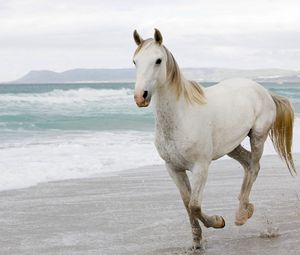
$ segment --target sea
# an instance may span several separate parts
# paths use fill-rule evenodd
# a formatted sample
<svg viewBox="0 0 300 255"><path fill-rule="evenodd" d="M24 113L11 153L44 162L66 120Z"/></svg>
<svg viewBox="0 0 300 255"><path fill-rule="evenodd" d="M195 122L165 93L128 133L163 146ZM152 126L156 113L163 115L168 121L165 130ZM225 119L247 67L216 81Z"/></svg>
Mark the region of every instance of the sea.
<svg viewBox="0 0 300 255"><path fill-rule="evenodd" d="M163 164L154 146L154 120L152 107L144 108L137 108L133 99L134 83L117 83L86 83L64 84L0 84L0 190L16 189L28 187L43 182L77 178L100 177L106 175L113 175L118 171L125 171L129 169L159 164ZM294 105L297 117L295 122L294 143L294 152L300 152L300 85L289 83L263 83L262 85L274 93L288 97ZM275 154L272 144L268 141L265 147L265 154ZM213 83L203 83L204 86L211 86Z"/></svg>

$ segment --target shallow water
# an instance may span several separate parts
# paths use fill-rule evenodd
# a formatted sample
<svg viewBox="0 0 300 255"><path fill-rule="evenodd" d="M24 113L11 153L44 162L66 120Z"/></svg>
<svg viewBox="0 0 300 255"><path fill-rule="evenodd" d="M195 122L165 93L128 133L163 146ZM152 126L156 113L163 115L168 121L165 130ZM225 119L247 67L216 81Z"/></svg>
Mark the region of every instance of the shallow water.
<svg viewBox="0 0 300 255"><path fill-rule="evenodd" d="M140 109L136 107L133 98L133 83L106 83L100 84L40 84L0 85L0 169L1 173L0 184L0 190L25 187L44 181L97 176L103 173L113 173L114 171L162 163L155 149L153 141L154 137L153 131L154 121L151 107ZM293 84L264 84L265 87L276 93L289 97L294 104L297 114L300 114L300 86ZM300 122L297 118L295 129L294 151L300 152ZM265 147L265 154L271 154L275 153L272 145L269 141ZM213 84L203 84L208 87Z"/></svg>

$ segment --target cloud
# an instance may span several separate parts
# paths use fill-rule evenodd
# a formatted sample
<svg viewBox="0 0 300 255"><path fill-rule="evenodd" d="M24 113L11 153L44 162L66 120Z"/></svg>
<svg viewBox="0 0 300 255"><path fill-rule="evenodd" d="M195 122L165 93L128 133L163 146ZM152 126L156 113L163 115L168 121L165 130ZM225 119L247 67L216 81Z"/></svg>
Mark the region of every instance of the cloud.
<svg viewBox="0 0 300 255"><path fill-rule="evenodd" d="M231 0L225 1L217 0L205 1L193 0L153 1L119 0L114 1L80 0L38 0L11 0L0 2L0 81L14 79L33 69L52 69L58 71L79 67L131 67L131 57L135 46L132 39L132 32L136 27L143 37L149 37L153 35L153 28L157 27L162 31L165 43L172 51L182 66L219 66L249 68L274 67L299 69L300 57L300 17L298 13L300 2L291 0L283 1L258 0L248 1Z"/></svg>

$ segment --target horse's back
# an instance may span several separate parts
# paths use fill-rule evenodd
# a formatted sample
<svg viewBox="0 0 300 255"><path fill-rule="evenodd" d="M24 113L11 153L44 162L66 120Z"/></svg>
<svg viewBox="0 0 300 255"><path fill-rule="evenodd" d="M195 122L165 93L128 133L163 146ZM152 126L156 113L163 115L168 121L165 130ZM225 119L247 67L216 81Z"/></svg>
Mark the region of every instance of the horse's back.
<svg viewBox="0 0 300 255"><path fill-rule="evenodd" d="M227 94L238 93L244 94L245 92L254 91L259 93L268 94L268 91L261 85L254 81L250 79L242 78L230 78L232 79L227 79L220 82L212 86L205 89L206 93L212 93L215 95L214 96L229 93Z"/></svg>
<svg viewBox="0 0 300 255"><path fill-rule="evenodd" d="M211 104L212 108L215 108L216 113L219 111L222 115L227 111L234 119L236 114L237 115L245 117L247 119L253 119L253 121L257 121L259 118L268 119L272 122L275 116L276 112L276 107L271 95L270 92L261 85L253 80L242 78L234 78L232 79L228 79L206 89L205 94L206 92L207 99Z"/></svg>
<svg viewBox="0 0 300 255"><path fill-rule="evenodd" d="M205 89L205 93L209 102L216 103L217 101L220 103L226 103L232 105L241 106L246 105L256 111L256 113L263 108L268 107L274 109L274 103L272 98L268 90L258 83L252 80L243 78L233 78L231 79L224 80L217 84L212 86Z"/></svg>

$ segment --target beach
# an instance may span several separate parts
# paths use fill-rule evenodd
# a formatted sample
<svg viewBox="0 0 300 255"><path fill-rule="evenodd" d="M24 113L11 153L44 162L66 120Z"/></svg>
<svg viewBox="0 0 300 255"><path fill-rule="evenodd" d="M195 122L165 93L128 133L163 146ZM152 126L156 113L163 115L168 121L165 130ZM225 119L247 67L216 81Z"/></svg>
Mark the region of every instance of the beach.
<svg viewBox="0 0 300 255"><path fill-rule="evenodd" d="M187 251L192 242L191 233L188 218L176 187L161 164L123 171L100 177L43 183L27 188L0 192L0 254L23 254L51 254L69 255L80 254L84 255L133 254L159 255L176 254L193 254ZM210 229L202 228L206 246L200 254L299 254L300 244L300 177L291 177L287 169L277 156L264 156L261 162L261 170L252 191L251 200L255 206L254 216L242 227L234 226L234 217L238 202L238 195L242 180L243 171L239 164L232 160L219 160L212 163L208 180L204 193L203 210L209 214L219 214L225 218L226 224L225 229ZM300 169L300 154L294 154L296 169Z"/></svg>

